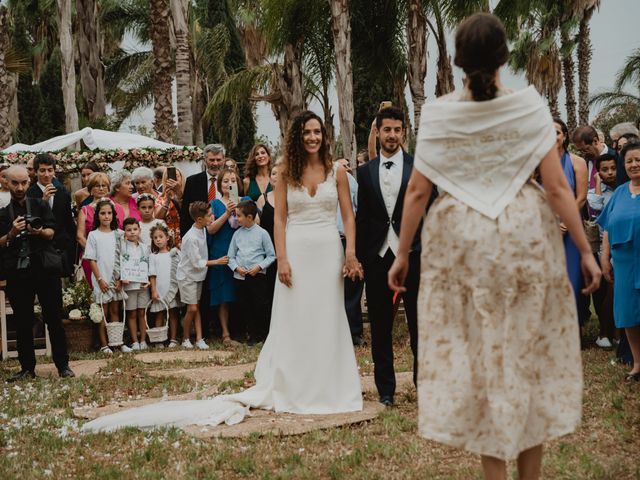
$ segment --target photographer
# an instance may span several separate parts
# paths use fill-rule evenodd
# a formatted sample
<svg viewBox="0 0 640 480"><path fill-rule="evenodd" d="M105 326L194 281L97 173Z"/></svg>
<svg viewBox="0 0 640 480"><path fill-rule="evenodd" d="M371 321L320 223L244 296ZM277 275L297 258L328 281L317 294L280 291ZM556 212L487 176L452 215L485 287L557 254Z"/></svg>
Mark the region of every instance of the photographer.
<svg viewBox="0 0 640 480"><path fill-rule="evenodd" d="M55 158L48 154L44 153L36 156L34 160L34 166L37 182L27 190L27 197L41 199L48 203L56 222L54 228L55 232L53 243L58 250L63 253L63 277L72 276L76 252L76 226L73 216L71 205L71 195L61 183L56 182L55 171L56 163Z"/></svg>
<svg viewBox="0 0 640 480"><path fill-rule="evenodd" d="M35 367L36 361L33 343L34 307L34 296L38 295L44 321L48 327L52 348L53 359L61 377L74 377L73 371L69 368L65 334L61 323L62 295L60 278L62 266L51 253L51 248L54 235L56 222L47 202L40 199L27 199L26 193L30 183L27 170L21 166L12 166L7 171L8 186L11 194L11 201L7 207L0 209L0 255L2 273L7 282L6 291L16 318L18 358L22 369L7 380L14 381L35 377Z"/></svg>

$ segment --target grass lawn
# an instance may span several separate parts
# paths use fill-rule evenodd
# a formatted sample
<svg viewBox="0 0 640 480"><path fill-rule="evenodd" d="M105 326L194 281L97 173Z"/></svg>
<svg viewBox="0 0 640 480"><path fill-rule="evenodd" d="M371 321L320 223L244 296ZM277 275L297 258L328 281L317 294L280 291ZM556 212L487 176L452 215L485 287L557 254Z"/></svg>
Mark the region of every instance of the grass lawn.
<svg viewBox="0 0 640 480"><path fill-rule="evenodd" d="M185 378L157 378L144 373L159 366L135 361L131 355L118 354L94 377L70 379L40 378L32 382L16 384L0 383L0 479L66 478L117 479L123 478L168 479L200 478L205 479L257 478L264 479L428 479L481 479L478 457L419 438L416 434L416 392L410 391L398 396L396 406L369 423L288 437L256 436L246 439L197 440L176 429L148 431L129 429L113 434L82 435L77 431L82 422L73 417L72 410L75 406L96 405L146 396L157 397L211 387ZM578 432L546 445L543 476L548 479L640 479L640 384L628 385L622 382L624 367L611 363L612 353L590 348L583 352L585 379L583 422ZM396 349L398 370L410 370L410 354L405 328L397 326ZM258 348L239 347L234 355L224 360L224 365L245 363L257 359ZM356 354L363 373L373 372L369 348L359 348ZM225 392L238 390L253 380L249 377L218 386ZM5 378L18 367L16 361L0 362L0 378ZM76 355L73 359L98 358L94 355ZM376 400L375 395L367 395L367 400Z"/></svg>

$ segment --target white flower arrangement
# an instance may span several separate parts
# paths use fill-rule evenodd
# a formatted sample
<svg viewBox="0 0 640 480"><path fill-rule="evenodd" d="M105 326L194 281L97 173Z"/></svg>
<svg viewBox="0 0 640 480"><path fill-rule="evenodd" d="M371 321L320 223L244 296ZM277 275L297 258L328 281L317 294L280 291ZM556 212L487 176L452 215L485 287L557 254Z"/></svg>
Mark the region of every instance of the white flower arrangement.
<svg viewBox="0 0 640 480"><path fill-rule="evenodd" d="M65 307L67 307L73 305L74 301L74 299L72 295L68 293L64 293L62 299L64 308Z"/></svg>
<svg viewBox="0 0 640 480"><path fill-rule="evenodd" d="M81 311L78 309L72 309L68 314L69 319L72 320L78 320L82 319L83 316Z"/></svg>
<svg viewBox="0 0 640 480"><path fill-rule="evenodd" d="M89 312L89 316L92 322L96 323L97 324L101 323L103 319L103 313L102 306L96 303L92 303L90 307Z"/></svg>

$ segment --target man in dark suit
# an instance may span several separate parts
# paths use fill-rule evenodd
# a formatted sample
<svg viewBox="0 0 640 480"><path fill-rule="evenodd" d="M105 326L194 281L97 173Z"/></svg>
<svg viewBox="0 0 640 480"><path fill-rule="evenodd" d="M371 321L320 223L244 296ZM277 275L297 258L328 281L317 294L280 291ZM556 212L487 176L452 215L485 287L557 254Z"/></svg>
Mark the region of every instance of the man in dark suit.
<svg viewBox="0 0 640 480"><path fill-rule="evenodd" d="M193 222L189 214L189 207L192 202L197 201L203 201L209 203L214 199L220 196L216 186L217 175L223 166L226 152L224 146L220 144L210 144L205 147L204 152L204 157L205 167L204 171L190 176L186 179L180 214L180 227L181 235L184 236L193 224Z"/></svg>
<svg viewBox="0 0 640 480"><path fill-rule="evenodd" d="M366 296L370 323L375 382L382 404L393 406L396 383L393 362L392 334L394 315L394 292L388 287L387 280L388 271L393 263L398 244L404 197L413 166L413 158L402 150L401 146L405 128L403 111L392 107L380 111L376 118L377 135L381 146L380 155L358 168L358 208L356 218L357 233L356 238L357 255L364 267ZM403 300L414 360L414 384L417 377L417 300L420 266L420 239L418 233L414 240L409 258L409 268Z"/></svg>
<svg viewBox="0 0 640 480"><path fill-rule="evenodd" d="M36 182L27 191L27 197L32 198L38 198L47 202L56 220L54 242L54 247L63 253L64 276L69 276L73 273L76 251L76 226L73 216L71 204L71 195L66 189L55 177L55 169L56 163L55 158L48 154L40 154L35 157L33 164L36 176Z"/></svg>

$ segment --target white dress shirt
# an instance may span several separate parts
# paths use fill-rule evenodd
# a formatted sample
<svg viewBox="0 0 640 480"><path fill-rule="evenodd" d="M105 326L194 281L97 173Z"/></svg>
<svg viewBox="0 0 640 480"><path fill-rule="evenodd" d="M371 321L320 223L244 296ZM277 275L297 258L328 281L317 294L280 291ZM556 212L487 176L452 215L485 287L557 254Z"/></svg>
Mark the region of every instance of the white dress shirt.
<svg viewBox="0 0 640 480"><path fill-rule="evenodd" d="M388 159L380 152L379 178L382 195L387 213L389 217L389 227L386 238L379 252L379 256L383 258L389 248L396 256L399 244L399 238L392 226L391 220L396 204L402 181L403 165L403 152L401 148L396 153ZM392 162L388 169L385 164Z"/></svg>
<svg viewBox="0 0 640 480"><path fill-rule="evenodd" d="M54 196L55 195L51 195L48 200L49 207L52 209L53 208ZM46 187L39 182L37 182L38 187L40 188L44 196L44 192Z"/></svg>
<svg viewBox="0 0 640 480"><path fill-rule="evenodd" d="M207 273L208 249L207 251L206 233L204 228L198 228L194 225L190 229L182 238L181 250L182 254L177 268L176 277L178 281L201 282L205 280Z"/></svg>

